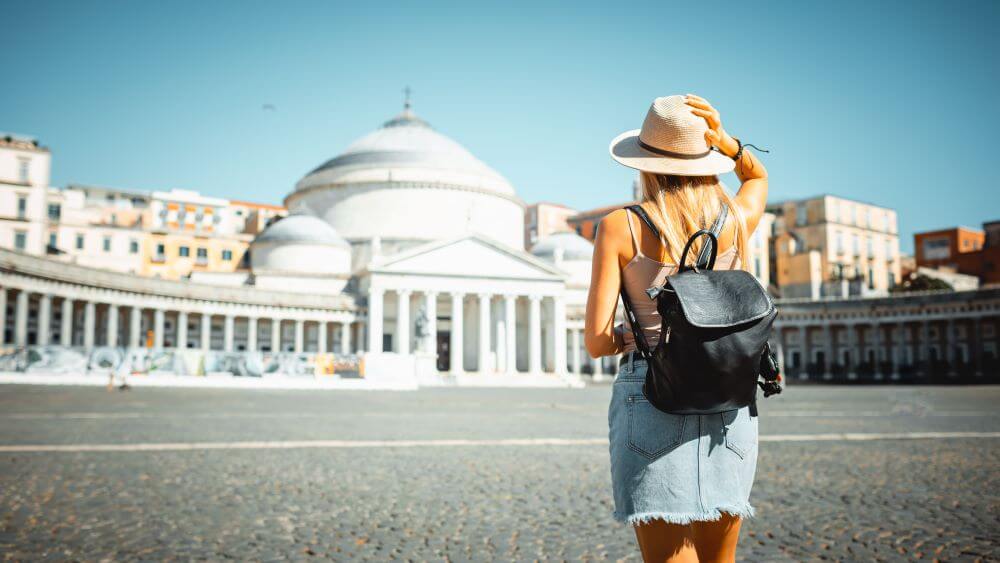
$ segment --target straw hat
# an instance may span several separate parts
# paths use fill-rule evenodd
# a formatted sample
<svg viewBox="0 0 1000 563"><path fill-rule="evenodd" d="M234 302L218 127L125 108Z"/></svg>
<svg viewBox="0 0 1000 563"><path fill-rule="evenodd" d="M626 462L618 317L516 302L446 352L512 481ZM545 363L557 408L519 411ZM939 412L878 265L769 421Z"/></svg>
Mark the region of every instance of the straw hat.
<svg viewBox="0 0 1000 563"><path fill-rule="evenodd" d="M625 132L614 139L608 147L612 158L627 167L655 173L688 176L704 176L721 174L732 171L736 166L733 160L712 149L705 137L708 127L705 119L692 113L692 108L685 103L682 95L655 98L640 129Z"/></svg>

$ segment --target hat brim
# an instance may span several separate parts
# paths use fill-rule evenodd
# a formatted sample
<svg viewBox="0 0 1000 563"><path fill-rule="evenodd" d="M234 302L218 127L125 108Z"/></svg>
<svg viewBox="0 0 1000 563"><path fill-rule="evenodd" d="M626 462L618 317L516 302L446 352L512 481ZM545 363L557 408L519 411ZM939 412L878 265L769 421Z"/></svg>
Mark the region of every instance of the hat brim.
<svg viewBox="0 0 1000 563"><path fill-rule="evenodd" d="M687 176L703 176L724 174L733 171L735 167L735 161L714 150L710 152L706 156L694 159L686 159L667 156L650 151L639 145L639 138L640 130L636 129L621 134L612 141L609 147L610 156L622 165L635 169L654 173Z"/></svg>

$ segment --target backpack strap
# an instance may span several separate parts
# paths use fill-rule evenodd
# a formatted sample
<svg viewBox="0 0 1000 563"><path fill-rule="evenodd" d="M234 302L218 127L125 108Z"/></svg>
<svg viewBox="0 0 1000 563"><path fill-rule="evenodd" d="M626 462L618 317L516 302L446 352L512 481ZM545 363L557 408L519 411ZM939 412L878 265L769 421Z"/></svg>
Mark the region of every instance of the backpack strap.
<svg viewBox="0 0 1000 563"><path fill-rule="evenodd" d="M659 230L652 221L644 209L639 205L631 205L624 208L630 210L634 213L651 229L658 239L662 241L662 236Z"/></svg>
<svg viewBox="0 0 1000 563"><path fill-rule="evenodd" d="M727 204L723 201L720 212L712 226L710 231L715 237L715 239L709 238L699 252L696 264L699 269L707 269L712 261L712 254L717 253L717 248L711 248L717 244L717 240L719 235L724 227L728 214L729 209Z"/></svg>
<svg viewBox="0 0 1000 563"><path fill-rule="evenodd" d="M635 346L641 357L648 359L651 356L648 344L643 335L642 329L636 317L630 300L625 289L624 276L622 276L620 283L620 293L624 309L624 313L632 332ZM631 211L640 217L655 234L660 238L659 230L653 224L644 210L638 205L632 205L624 208L626 212ZM633 231L633 238L635 241L637 252L642 252L639 249L638 242ZM631 219L627 215L626 219L629 220L629 226L631 230Z"/></svg>

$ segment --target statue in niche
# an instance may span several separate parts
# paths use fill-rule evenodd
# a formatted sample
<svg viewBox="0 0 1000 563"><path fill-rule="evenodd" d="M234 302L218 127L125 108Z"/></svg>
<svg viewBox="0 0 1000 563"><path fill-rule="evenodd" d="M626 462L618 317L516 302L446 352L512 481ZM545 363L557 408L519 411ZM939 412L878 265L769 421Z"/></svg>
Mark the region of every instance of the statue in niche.
<svg viewBox="0 0 1000 563"><path fill-rule="evenodd" d="M427 315L425 307L422 306L417 313L415 320L415 335L419 338L426 338L429 334L428 327L429 323L429 319Z"/></svg>

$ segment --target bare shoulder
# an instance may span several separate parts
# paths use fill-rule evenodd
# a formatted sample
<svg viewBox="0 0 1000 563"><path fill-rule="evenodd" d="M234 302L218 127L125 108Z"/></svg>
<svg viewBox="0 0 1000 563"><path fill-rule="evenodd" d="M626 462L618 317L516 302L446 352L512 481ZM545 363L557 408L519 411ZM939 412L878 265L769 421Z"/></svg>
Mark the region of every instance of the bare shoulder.
<svg viewBox="0 0 1000 563"><path fill-rule="evenodd" d="M613 250L620 255L624 247L624 242L628 236L627 211L623 209L616 209L603 217L598 224L597 235L595 244L603 247L608 250Z"/></svg>

